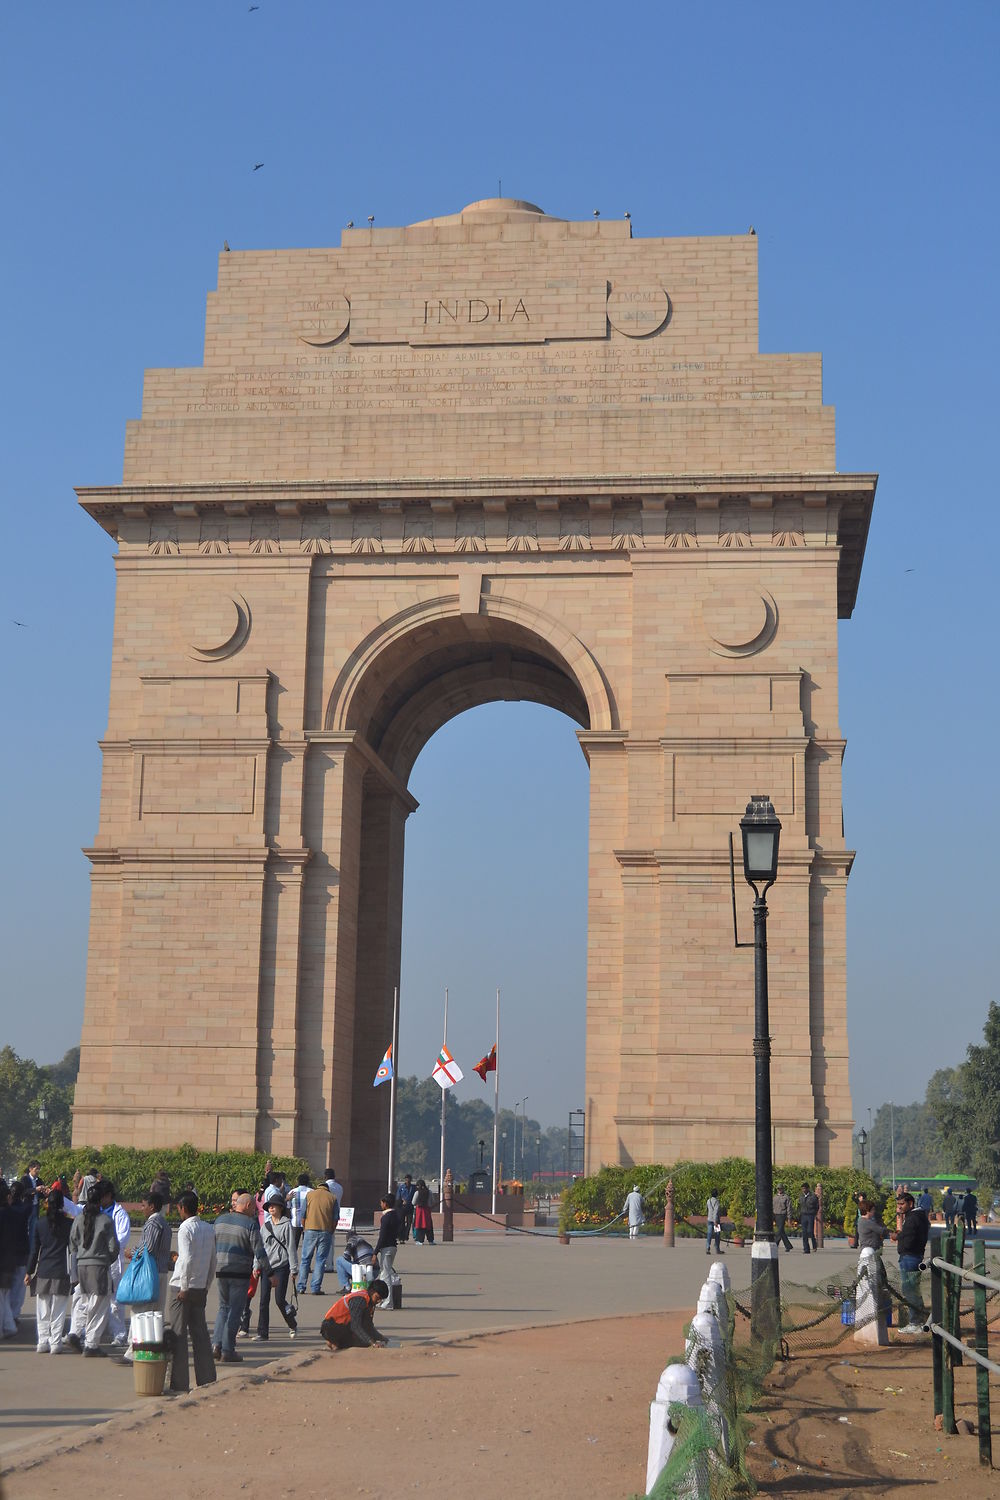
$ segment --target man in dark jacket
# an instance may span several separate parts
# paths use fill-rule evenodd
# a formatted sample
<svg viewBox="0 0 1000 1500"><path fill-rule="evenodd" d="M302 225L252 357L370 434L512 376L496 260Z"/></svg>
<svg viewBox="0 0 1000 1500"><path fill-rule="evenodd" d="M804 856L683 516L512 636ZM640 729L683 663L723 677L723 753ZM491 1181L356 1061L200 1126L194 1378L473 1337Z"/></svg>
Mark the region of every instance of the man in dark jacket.
<svg viewBox="0 0 1000 1500"><path fill-rule="evenodd" d="M784 1186L779 1184L773 1198L774 1234L776 1243L784 1245L787 1252L793 1249L784 1227L791 1212L791 1206L789 1198Z"/></svg>
<svg viewBox="0 0 1000 1500"><path fill-rule="evenodd" d="M930 1225L926 1212L917 1208L912 1194L904 1193L897 1200L903 1215L903 1221L897 1237L897 1246L903 1295L909 1307L909 1324L900 1328L900 1333L909 1334L922 1332L926 1312L920 1288L920 1266L929 1237Z"/></svg>
<svg viewBox="0 0 1000 1500"><path fill-rule="evenodd" d="M272 1286L276 1285L261 1238L253 1195L241 1192L234 1200L232 1211L221 1215L215 1220L214 1228L216 1243L216 1276L219 1307L214 1331L213 1352L216 1361L240 1362L243 1358L235 1352L235 1339L246 1298L247 1290L255 1261L262 1276L268 1277Z"/></svg>
<svg viewBox="0 0 1000 1500"><path fill-rule="evenodd" d="M815 1222L819 1207L818 1195L810 1189L808 1183L803 1183L800 1197L799 1208L803 1250L805 1254L810 1254L810 1246L815 1250L818 1246L815 1234Z"/></svg>
<svg viewBox="0 0 1000 1500"><path fill-rule="evenodd" d="M942 1199L942 1210L944 1214L946 1232L954 1228L957 1205L957 1200L950 1186L946 1186Z"/></svg>

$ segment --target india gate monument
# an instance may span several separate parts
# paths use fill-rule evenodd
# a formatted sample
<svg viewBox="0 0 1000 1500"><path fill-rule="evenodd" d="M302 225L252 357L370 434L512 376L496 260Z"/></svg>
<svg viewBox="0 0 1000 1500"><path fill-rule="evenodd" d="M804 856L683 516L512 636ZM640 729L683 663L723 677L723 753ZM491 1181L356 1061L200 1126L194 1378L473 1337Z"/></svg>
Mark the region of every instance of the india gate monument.
<svg viewBox="0 0 1000 1500"><path fill-rule="evenodd" d="M771 897L770 1010L775 1161L840 1165L852 1159L846 1016L845 893L853 855L843 836L836 629L855 603L876 477L836 472L833 408L824 405L820 355L758 353L757 237L638 238L627 220L563 221L522 200L497 198L404 228L347 228L338 248L223 253L208 302L203 366L146 372L141 419L127 423L123 484L78 491L83 507L117 542L117 603L99 826L92 849L92 927L73 1141L257 1149L335 1163L351 1200L365 1201L384 1183L386 1106L371 1081L386 1044L399 974L405 825L418 808L407 781L423 745L457 713L494 700L532 700L574 720L590 777L586 1025L587 1167L754 1153L753 954L734 948L729 843L751 794L769 793L782 823L779 881ZM750 891L737 872L740 939L750 937Z"/></svg>

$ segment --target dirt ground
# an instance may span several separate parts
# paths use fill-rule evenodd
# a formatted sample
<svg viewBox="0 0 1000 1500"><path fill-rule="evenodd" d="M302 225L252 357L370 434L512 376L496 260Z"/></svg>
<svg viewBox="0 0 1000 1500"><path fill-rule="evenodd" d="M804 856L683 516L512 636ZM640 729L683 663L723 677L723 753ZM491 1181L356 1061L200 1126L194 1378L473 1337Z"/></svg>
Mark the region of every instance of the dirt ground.
<svg viewBox="0 0 1000 1500"><path fill-rule="evenodd" d="M386 1498L420 1491L450 1500L502 1497L626 1497L643 1493L649 1405L662 1365L682 1348L682 1313L584 1323L383 1350L322 1351L304 1365L297 1356L246 1383L233 1381L178 1400L148 1402L156 1416L137 1422L134 1413L116 1418L76 1451L56 1453L31 1469L10 1471L3 1482L4 1500L35 1500L42 1494L69 1493L77 1500L109 1500L141 1493L143 1500L238 1495L256 1500L340 1494ZM998 1493L997 1478L979 1470L975 1437L936 1434L931 1421L930 1348L903 1343L862 1354L847 1342L782 1366L774 1375L756 1413L751 1463L763 1495L827 1497L900 1496L916 1487L951 1481L972 1500ZM960 1414L975 1417L972 1376L959 1371Z"/></svg>
<svg viewBox="0 0 1000 1500"><path fill-rule="evenodd" d="M887 1348L862 1350L849 1338L830 1348L797 1357L775 1370L755 1411L750 1467L763 1496L822 1496L829 1500L912 1496L916 1488L952 1484L955 1493L972 1500L1000 1495L1000 1473L979 1467L977 1437L964 1432L947 1437L933 1426L930 1337L894 1339ZM956 1419L976 1425L975 1382L971 1364L955 1371ZM1000 1389L992 1382L992 1440L995 1465L1000 1466Z"/></svg>

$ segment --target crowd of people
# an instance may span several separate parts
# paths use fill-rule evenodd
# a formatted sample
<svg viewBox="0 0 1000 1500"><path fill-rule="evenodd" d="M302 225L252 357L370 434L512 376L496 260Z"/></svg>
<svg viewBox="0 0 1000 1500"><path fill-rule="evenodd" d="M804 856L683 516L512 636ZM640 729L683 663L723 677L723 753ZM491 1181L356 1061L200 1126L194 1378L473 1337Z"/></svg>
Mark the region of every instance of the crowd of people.
<svg viewBox="0 0 1000 1500"><path fill-rule="evenodd" d="M292 1187L282 1173L268 1169L257 1190L235 1188L228 1209L207 1223L192 1183L174 1196L166 1172L158 1173L144 1197L141 1245L131 1248L132 1222L112 1183L94 1167L68 1181L42 1182L39 1163L32 1160L23 1176L9 1183L0 1178L0 1338L14 1336L29 1287L35 1295L36 1353L56 1355L73 1350L86 1358L104 1357L117 1345L125 1362L134 1357L130 1326L132 1315L156 1311L163 1317L164 1343L171 1357L170 1390L188 1391L192 1361L197 1385L215 1381L217 1364L242 1362L236 1343L242 1337L261 1343L270 1340L272 1302L291 1339L297 1338L299 1295L322 1295L326 1270L336 1271L339 1296L322 1321L321 1334L331 1349L387 1343L372 1321L375 1309L401 1306L401 1280L394 1266L399 1247L411 1236L418 1245L435 1243L427 1182L406 1176L395 1193L383 1196L375 1245L350 1229L342 1254L335 1256L335 1233L341 1214L343 1189L332 1166L316 1185L304 1173ZM126 1301L125 1270L140 1248L155 1273L156 1295L145 1301ZM214 1283L219 1306L210 1335L205 1306ZM176 1252L166 1213L173 1207L179 1216ZM250 1329L256 1301L256 1331Z"/></svg>

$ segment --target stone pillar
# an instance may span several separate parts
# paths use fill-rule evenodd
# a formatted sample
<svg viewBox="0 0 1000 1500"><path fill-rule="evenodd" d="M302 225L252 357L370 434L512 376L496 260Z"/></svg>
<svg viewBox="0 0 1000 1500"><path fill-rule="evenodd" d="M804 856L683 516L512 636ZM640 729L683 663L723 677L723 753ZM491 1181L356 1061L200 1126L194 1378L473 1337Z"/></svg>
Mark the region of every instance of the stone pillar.
<svg viewBox="0 0 1000 1500"><path fill-rule="evenodd" d="M625 763L622 732L610 731L597 733L581 732L578 737L590 768L589 858L587 951L586 1107L585 1173L597 1172L602 1162L617 1162L621 1156L618 1129L614 1118L620 1078L619 1030L621 1023L624 902L620 868L615 852L624 843Z"/></svg>
<svg viewBox="0 0 1000 1500"><path fill-rule="evenodd" d="M454 1186L452 1170L449 1166L446 1170L443 1186L442 1201L442 1241L451 1243L454 1239Z"/></svg>
<svg viewBox="0 0 1000 1500"><path fill-rule="evenodd" d="M670 1248L675 1248L675 1191L672 1179L666 1184L664 1231L664 1245Z"/></svg>

